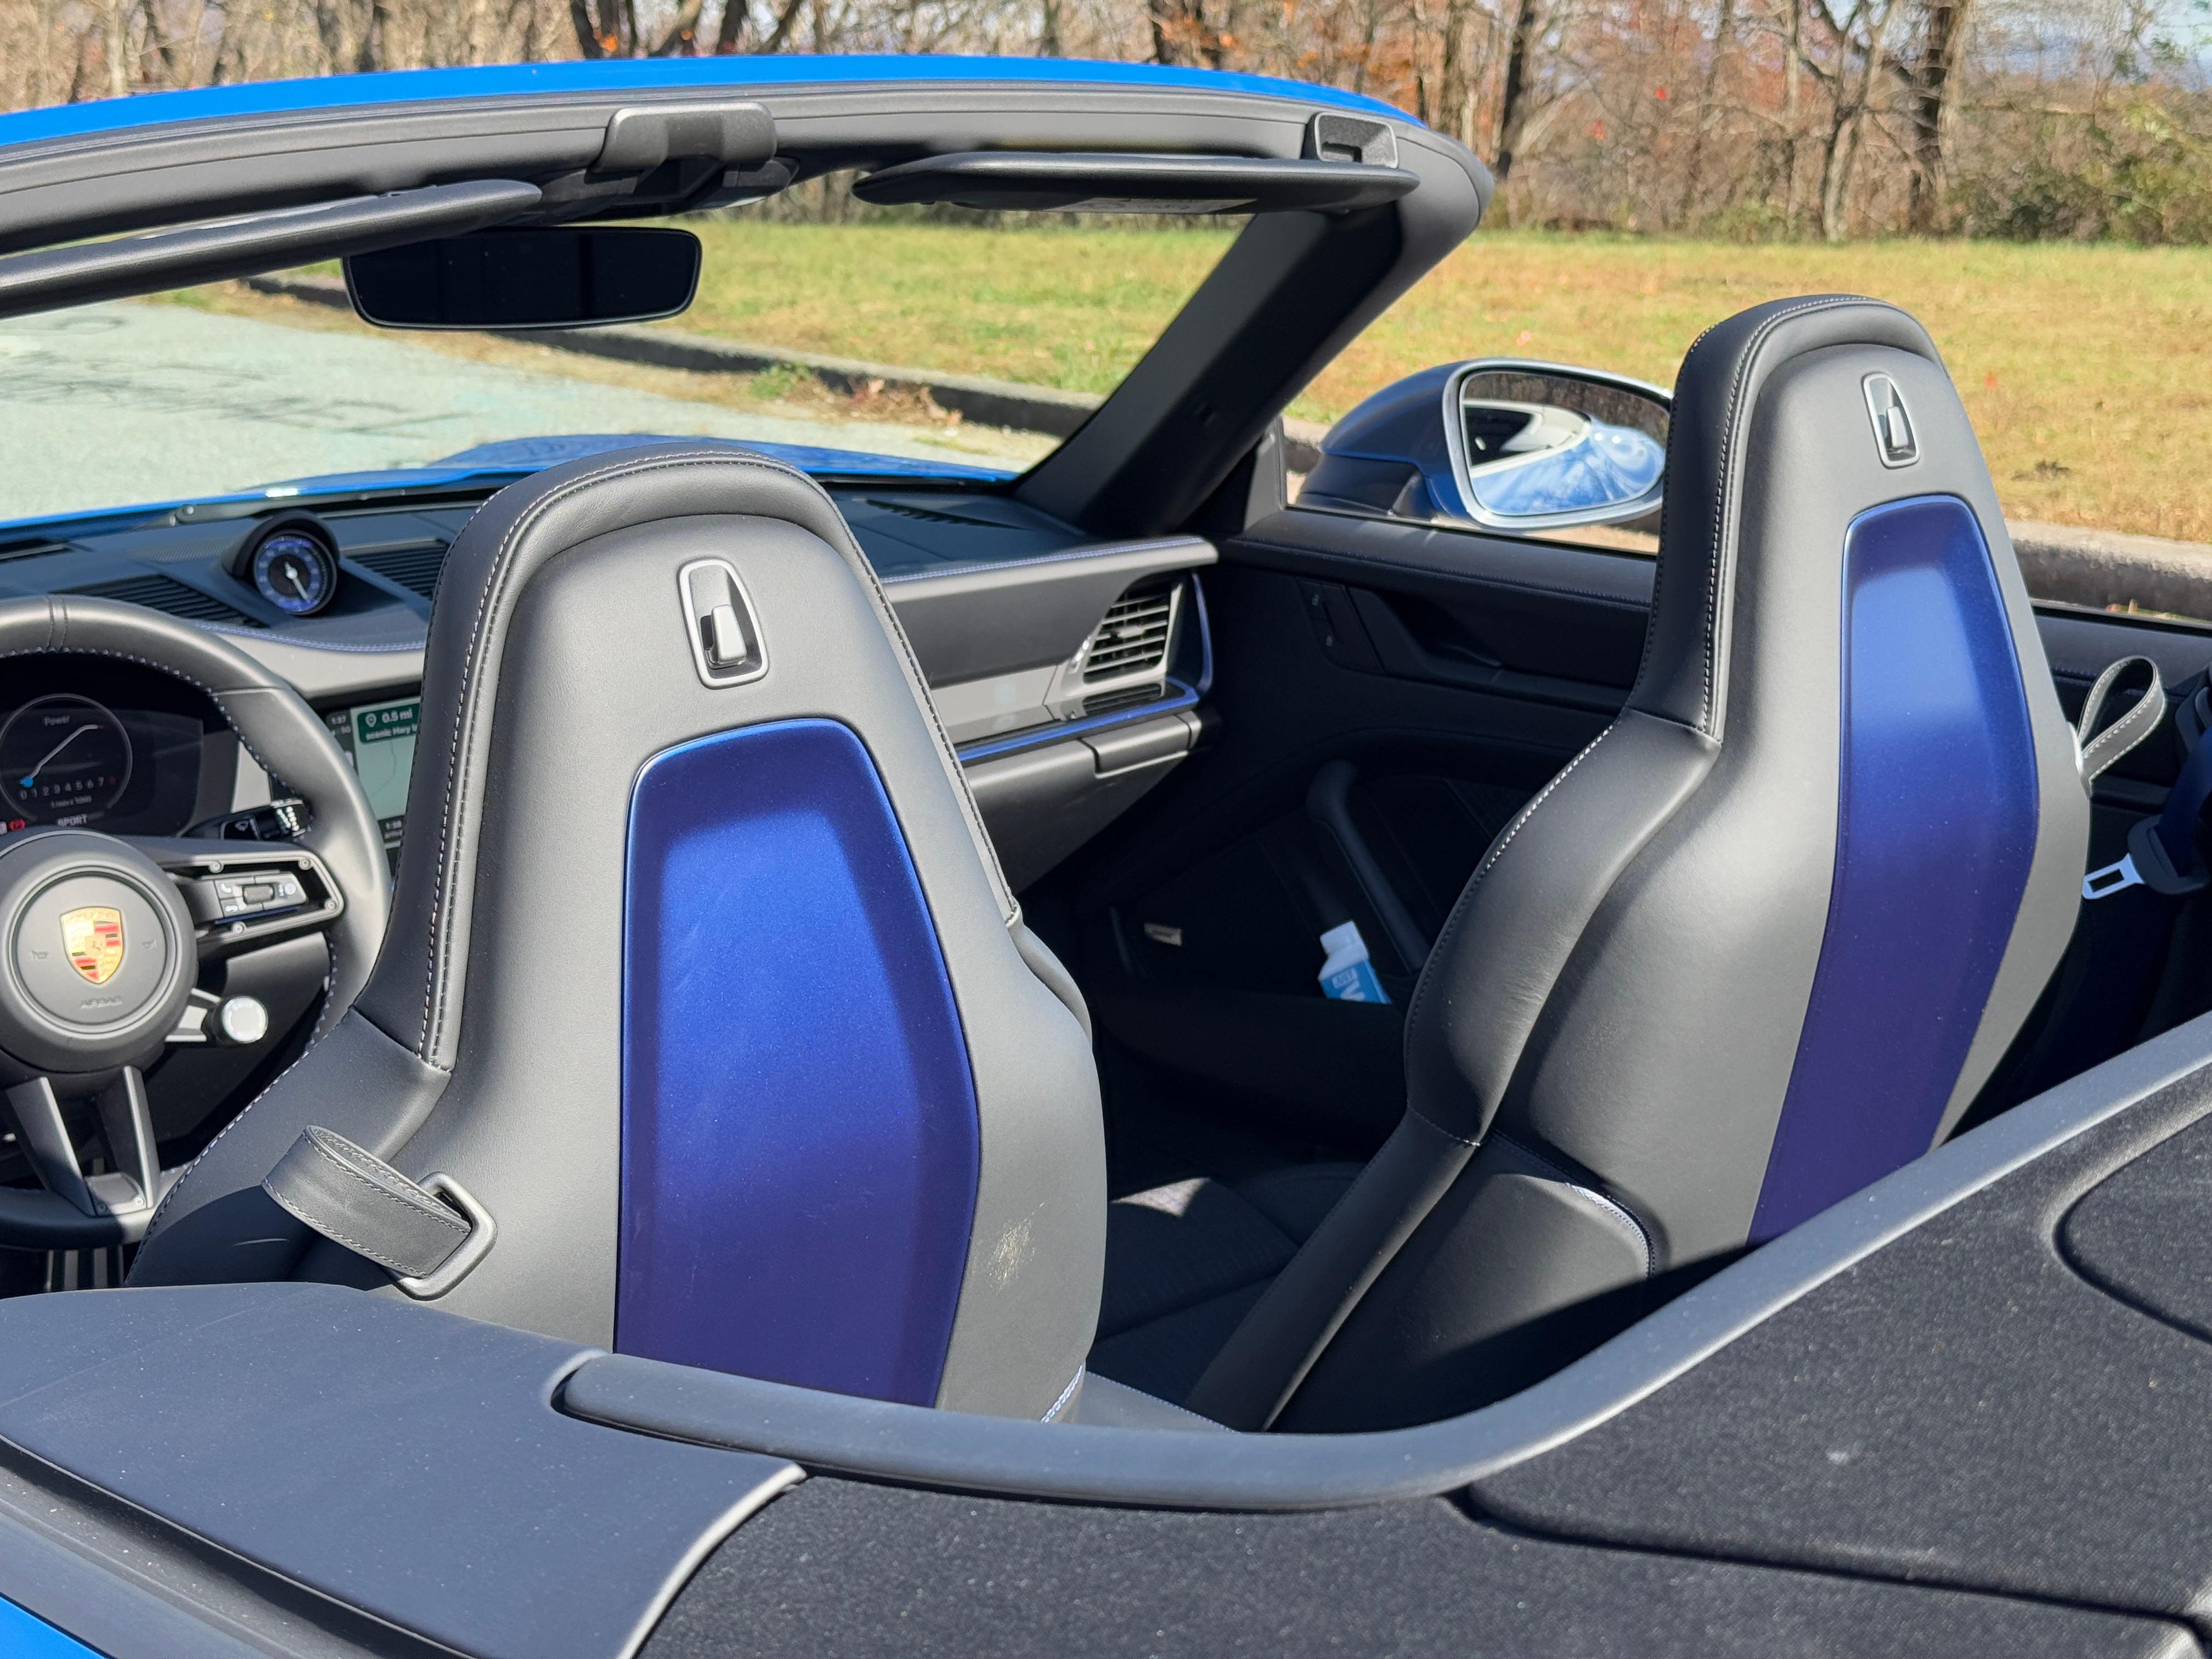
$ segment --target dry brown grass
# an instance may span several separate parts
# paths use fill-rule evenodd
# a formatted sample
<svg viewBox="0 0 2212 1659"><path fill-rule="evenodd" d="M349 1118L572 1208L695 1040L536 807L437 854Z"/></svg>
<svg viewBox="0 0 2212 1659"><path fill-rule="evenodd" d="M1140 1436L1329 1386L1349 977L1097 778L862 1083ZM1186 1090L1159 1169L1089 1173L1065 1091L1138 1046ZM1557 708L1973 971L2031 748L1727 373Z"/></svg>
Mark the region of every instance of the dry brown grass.
<svg viewBox="0 0 2212 1659"><path fill-rule="evenodd" d="M1534 233L1480 232L1346 351L1292 408L1297 417L1328 421L1393 379L1436 362L1484 354L1530 356L1610 368L1667 385L1698 333L1745 306L1790 295L1848 290L1896 301L1929 325L1960 385L2011 517L2212 541L2212 249L1954 242L1755 246ZM1226 238L1206 231L994 232L932 226L802 226L738 222L708 227L708 279L681 327L776 344L1096 392L1113 384L1218 256Z"/></svg>
<svg viewBox="0 0 2212 1659"><path fill-rule="evenodd" d="M1963 394L2009 517L2212 541L2212 249L1896 241L1841 246L1755 246L1487 232L1474 238L1364 335L1316 382L1297 411L1328 419L1370 389L1423 364L1471 355L1512 355L1604 366L1668 385L1698 332L1747 306L1784 295L1836 291L1868 294L1901 304L1928 325Z"/></svg>
<svg viewBox="0 0 2212 1659"><path fill-rule="evenodd" d="M1945 242L1756 246L1485 231L1467 243L1333 363L1292 408L1294 416L1326 422L1391 380L1436 362L1479 356L1518 356L1607 367L1667 385L1698 332L1744 307L1784 295L1839 291L1869 294L1901 303L1929 326L1965 397L2009 516L2203 541L2212 529L2212 249ZM1115 384L1220 254L1227 234L1204 230L997 231L918 225L811 226L732 221L700 226L708 251L699 302L672 326L763 343L1096 392ZM413 336L443 352L781 414L931 421L928 410L857 406L799 375L718 376L645 368L481 337ZM350 318L234 292L221 301L317 327L360 327Z"/></svg>

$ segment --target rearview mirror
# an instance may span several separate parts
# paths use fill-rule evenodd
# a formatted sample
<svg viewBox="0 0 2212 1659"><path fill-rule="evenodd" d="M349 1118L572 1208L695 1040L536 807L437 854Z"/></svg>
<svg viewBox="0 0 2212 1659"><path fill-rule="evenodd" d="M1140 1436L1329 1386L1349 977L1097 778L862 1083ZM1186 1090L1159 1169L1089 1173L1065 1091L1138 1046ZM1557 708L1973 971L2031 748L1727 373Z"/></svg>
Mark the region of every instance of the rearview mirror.
<svg viewBox="0 0 2212 1659"><path fill-rule="evenodd" d="M1372 509L1402 517L1450 520L1516 534L1595 542L1639 551L1656 551L1670 410L1670 395L1662 388L1603 372L1516 360L1480 360L1437 368L1406 379L1366 400L1329 432L1300 499L1303 504Z"/></svg>
<svg viewBox="0 0 2212 1659"><path fill-rule="evenodd" d="M566 328L664 318L684 311L695 295L701 263L701 243L690 231L625 227L496 230L416 243L349 258L343 262L349 293L357 314L379 327L423 330L523 330Z"/></svg>

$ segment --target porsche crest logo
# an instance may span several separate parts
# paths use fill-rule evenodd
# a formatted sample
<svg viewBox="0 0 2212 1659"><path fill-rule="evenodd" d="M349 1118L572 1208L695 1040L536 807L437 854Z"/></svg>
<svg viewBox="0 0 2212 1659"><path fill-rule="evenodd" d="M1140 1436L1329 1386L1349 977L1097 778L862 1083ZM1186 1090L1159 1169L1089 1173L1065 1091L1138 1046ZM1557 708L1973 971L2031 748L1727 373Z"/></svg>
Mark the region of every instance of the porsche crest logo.
<svg viewBox="0 0 2212 1659"><path fill-rule="evenodd" d="M86 907L64 913L60 920L65 952L76 970L88 982L96 986L106 984L121 966L125 949L121 915L116 908L105 907Z"/></svg>

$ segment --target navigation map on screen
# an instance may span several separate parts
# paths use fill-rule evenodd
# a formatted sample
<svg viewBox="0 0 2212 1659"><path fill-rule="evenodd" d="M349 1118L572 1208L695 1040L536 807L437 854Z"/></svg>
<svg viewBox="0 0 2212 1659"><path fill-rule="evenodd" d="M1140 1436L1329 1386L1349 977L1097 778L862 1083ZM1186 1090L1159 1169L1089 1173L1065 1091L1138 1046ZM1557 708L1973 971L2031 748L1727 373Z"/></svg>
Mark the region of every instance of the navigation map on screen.
<svg viewBox="0 0 2212 1659"><path fill-rule="evenodd" d="M420 698L408 698L331 712L325 716L332 733L354 765L372 811L378 818L387 854L396 866L419 724Z"/></svg>

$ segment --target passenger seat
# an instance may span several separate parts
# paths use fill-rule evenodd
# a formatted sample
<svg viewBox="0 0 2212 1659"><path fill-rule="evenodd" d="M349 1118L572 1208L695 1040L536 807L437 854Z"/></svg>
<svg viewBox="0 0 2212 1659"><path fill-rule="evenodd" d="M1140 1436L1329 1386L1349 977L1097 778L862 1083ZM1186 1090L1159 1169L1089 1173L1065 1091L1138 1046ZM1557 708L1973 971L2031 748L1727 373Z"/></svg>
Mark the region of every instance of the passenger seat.
<svg viewBox="0 0 2212 1659"><path fill-rule="evenodd" d="M1577 1356L1664 1289L1652 1281L1774 1237L1925 1152L1958 1123L2036 1003L2073 930L2086 860L2089 811L2080 750L2059 707L2030 604L1972 427L1926 331L1893 307L1844 295L1762 305L1711 329L1687 355L1675 393L1653 609L1640 675L1620 715L1499 834L1460 896L1406 1009L1407 1109L1395 1132L1347 1188L1339 1170L1235 1187L1191 1182L1115 1206L1105 1305L1119 1322L1091 1363L1231 1428L1339 1432L1431 1422L1505 1396Z"/></svg>

